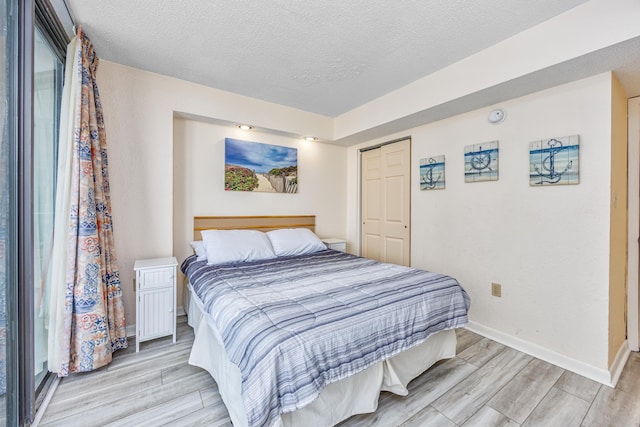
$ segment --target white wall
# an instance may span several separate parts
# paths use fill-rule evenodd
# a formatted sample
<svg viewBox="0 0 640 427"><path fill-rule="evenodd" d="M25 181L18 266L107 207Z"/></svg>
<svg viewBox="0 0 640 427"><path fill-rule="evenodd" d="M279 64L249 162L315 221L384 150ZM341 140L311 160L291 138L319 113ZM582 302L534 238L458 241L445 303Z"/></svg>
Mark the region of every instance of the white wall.
<svg viewBox="0 0 640 427"><path fill-rule="evenodd" d="M470 318L474 327L484 333L606 383L608 372L609 213L611 141L611 75L607 73L499 104L507 113L506 121L498 125L488 124L487 117L492 108L482 109L389 136L386 140L408 135L412 136L412 265L452 275L460 281L471 296L472 304ZM534 188L528 186L529 143L535 140L580 134L580 185ZM463 169L464 146L498 139L500 146L500 177L498 182L465 183ZM348 239L356 245L359 237L358 205L358 148L383 141L377 140L348 150ZM419 159L442 154L446 155L446 189L439 191L419 191ZM502 299L490 296L490 282L502 283Z"/></svg>
<svg viewBox="0 0 640 427"><path fill-rule="evenodd" d="M204 185L193 196L204 197L187 208L197 210L197 214L301 213L318 215L318 231L343 237L345 233L345 193L334 185L345 178L345 149L331 146L319 148L294 140L293 135L315 135L323 139L330 139L334 125L330 118L218 90L101 60L97 73L107 132L114 234L128 326L135 324L135 294L133 288L133 265L136 259L171 256L174 252L174 241L185 236L174 236L174 227L179 220L178 229L192 227L192 218L174 218L174 172L179 183L192 172L190 164L174 167L174 153L183 154L182 148L191 141L184 138L193 135L203 152L185 152L188 160L207 160L212 168L200 184ZM174 117L176 113L218 122L249 123L264 131L251 140L298 146L301 171L300 191L298 195L221 194L222 166L224 161L220 154L220 142L226 136L239 136L232 125L226 128L189 121L182 128L177 147L174 138ZM182 242L176 242L179 247L184 247Z"/></svg>
<svg viewBox="0 0 640 427"><path fill-rule="evenodd" d="M234 128L198 121L176 118L174 124L174 245L173 254L181 260L192 253L188 243L193 239L193 216L218 215L293 215L315 214L317 223L316 232L320 237L344 237L346 218L344 214L346 165L346 148L261 132L247 132ZM224 190L224 137L240 139L297 148L298 152L298 194L263 193L249 193Z"/></svg>
<svg viewBox="0 0 640 427"><path fill-rule="evenodd" d="M500 104L507 112L507 120L497 127L486 122L490 107L398 133L383 140L410 135L413 141L412 202L412 265L455 275L472 297L471 321L477 328L554 362L604 382L607 367L609 213L611 144L611 74L604 74ZM193 214L317 213L319 234L346 236L353 251L357 248L359 225L358 147L344 148L303 143L289 135L315 134L325 138L333 132L331 119L103 61L98 72L108 134L114 226L128 325L135 319L132 266L136 259L183 253ZM299 147L301 178L299 195L278 195L229 193L222 191L222 141L226 136ZM528 143L533 140L579 133L581 140L581 185L549 188L528 187ZM496 139L500 141L500 181L465 185L463 181L462 155L464 146ZM418 191L418 159L445 153L447 160L447 190L436 192ZM268 131L244 138L235 128L174 117L175 112L230 122L248 122ZM503 283L503 296L500 300L489 295L491 281ZM185 187L193 185L196 190L182 193Z"/></svg>

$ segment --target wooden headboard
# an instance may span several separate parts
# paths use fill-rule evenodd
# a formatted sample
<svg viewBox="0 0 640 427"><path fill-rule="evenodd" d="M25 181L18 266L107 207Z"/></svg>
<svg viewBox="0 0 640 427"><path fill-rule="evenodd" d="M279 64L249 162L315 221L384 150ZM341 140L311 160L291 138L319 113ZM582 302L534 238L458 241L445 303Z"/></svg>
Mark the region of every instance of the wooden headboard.
<svg viewBox="0 0 640 427"><path fill-rule="evenodd" d="M198 216L194 217L194 240L202 240L200 231L211 229L229 230L232 229L248 229L262 231L268 231L276 229L289 228L307 228L315 232L315 215L292 215L290 216Z"/></svg>

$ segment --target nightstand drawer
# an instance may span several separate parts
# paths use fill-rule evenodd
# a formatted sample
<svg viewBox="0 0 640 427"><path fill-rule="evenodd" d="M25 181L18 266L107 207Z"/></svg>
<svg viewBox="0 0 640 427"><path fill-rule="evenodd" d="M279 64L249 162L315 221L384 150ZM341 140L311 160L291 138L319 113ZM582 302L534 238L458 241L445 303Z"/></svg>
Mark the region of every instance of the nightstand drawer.
<svg viewBox="0 0 640 427"><path fill-rule="evenodd" d="M138 287L140 290L149 289L160 287L168 287L173 286L175 268L173 267L164 268L150 269L139 271L139 280Z"/></svg>

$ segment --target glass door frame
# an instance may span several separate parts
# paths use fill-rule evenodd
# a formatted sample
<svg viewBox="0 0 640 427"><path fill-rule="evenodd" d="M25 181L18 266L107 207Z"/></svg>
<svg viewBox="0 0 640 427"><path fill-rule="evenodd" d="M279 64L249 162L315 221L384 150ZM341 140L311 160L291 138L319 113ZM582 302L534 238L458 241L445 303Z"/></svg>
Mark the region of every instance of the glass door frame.
<svg viewBox="0 0 640 427"><path fill-rule="evenodd" d="M34 296L33 283L33 211L32 207L33 189L33 67L34 45L34 17L35 5L34 0L18 0L18 34L17 107L17 156L18 160L17 183L17 259L17 300L18 313L12 313L11 319L16 319L18 336L17 348L18 352L17 364L18 368L18 425L30 424L34 415L34 401L35 397L33 367L33 300Z"/></svg>
<svg viewBox="0 0 640 427"><path fill-rule="evenodd" d="M18 244L19 240L18 221L20 186L18 179L21 160L23 156L20 149L24 144L25 133L22 129L25 123L22 119L22 110L29 107L22 102L25 86L23 71L30 61L23 55L25 42L28 42L28 19L30 15L28 1L5 0L7 25L5 59L7 64L6 71L7 130L6 134L7 154L7 183L8 192L7 245L5 253L6 271L6 355L6 389L5 396L6 410L2 415L8 426L18 425L22 417L19 403L21 396L19 334L19 298L18 294L20 274Z"/></svg>
<svg viewBox="0 0 640 427"><path fill-rule="evenodd" d="M33 421L36 409L36 396L34 368L34 294L33 195L34 176L33 172L34 68L34 33L36 24L40 28L63 63L68 39L61 24L48 0L6 0L7 14L7 89L9 156L9 211L7 263L7 355L6 422L8 426L28 425Z"/></svg>

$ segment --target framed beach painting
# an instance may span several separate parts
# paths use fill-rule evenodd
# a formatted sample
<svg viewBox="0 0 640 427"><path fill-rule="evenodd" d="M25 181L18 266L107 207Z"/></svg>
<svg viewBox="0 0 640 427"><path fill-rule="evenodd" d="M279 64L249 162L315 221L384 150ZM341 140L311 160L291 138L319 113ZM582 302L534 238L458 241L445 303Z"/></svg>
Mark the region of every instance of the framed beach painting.
<svg viewBox="0 0 640 427"><path fill-rule="evenodd" d="M297 165L297 149L294 148L240 140L225 137L225 191L244 191L282 193L297 193L298 186Z"/></svg>

